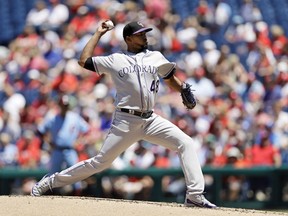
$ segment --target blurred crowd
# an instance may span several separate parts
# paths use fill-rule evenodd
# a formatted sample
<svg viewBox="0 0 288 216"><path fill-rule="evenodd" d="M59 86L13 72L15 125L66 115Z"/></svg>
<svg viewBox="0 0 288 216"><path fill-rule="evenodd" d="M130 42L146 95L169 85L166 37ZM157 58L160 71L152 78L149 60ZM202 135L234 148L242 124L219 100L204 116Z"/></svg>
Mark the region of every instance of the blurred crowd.
<svg viewBox="0 0 288 216"><path fill-rule="evenodd" d="M169 119L194 139L201 165L220 167L227 165L240 167L288 165L288 40L283 27L277 24L269 25L263 19L262 12L252 0L243 0L236 13L229 4L219 0L212 4L205 0L199 0L193 11L186 18L176 13L173 7L175 0L141 0L135 1L105 0L38 0L28 14L24 31L6 46L0 46L0 167L45 168L49 167L50 151L49 143L36 136L37 127L48 114L58 109L58 95L69 95L72 99L72 109L80 114L89 124L91 128L84 142L79 142L75 147L81 160L94 156L98 150L109 128L114 109L113 102L115 91L113 84L109 78L81 68L77 62L82 49L101 21L110 19L115 23L115 28L103 36L94 55L102 55L126 49L122 36L122 28L128 21L139 20L154 29L147 35L151 49L161 51L169 60L177 63L177 76L182 80L192 84L199 102L194 110L189 111L183 106L180 96L164 85L160 88L158 102L154 111ZM141 142L134 145L113 162L112 168L119 169L130 167L147 168L152 166L161 168L180 167L177 155L173 152L146 142ZM144 188L151 188L153 184L151 179L144 178L140 181L117 179L103 181L108 192L114 184L116 191L123 190L125 184L130 183L125 187L132 192L125 192L127 198ZM168 179L164 184L168 193L175 190L179 191L183 184L182 179L174 179L175 185L170 184Z"/></svg>

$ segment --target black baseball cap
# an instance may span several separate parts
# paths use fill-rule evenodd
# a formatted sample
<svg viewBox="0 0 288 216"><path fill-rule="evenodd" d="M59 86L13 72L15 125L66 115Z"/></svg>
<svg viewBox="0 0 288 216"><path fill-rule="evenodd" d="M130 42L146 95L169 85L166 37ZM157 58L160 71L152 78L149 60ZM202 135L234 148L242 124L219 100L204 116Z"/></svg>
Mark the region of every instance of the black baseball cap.
<svg viewBox="0 0 288 216"><path fill-rule="evenodd" d="M153 29L151 28L145 27L141 22L135 21L133 22L131 22L126 25L123 30L123 36L124 40L127 36L131 36L131 35L139 33L144 31L147 32L151 31Z"/></svg>

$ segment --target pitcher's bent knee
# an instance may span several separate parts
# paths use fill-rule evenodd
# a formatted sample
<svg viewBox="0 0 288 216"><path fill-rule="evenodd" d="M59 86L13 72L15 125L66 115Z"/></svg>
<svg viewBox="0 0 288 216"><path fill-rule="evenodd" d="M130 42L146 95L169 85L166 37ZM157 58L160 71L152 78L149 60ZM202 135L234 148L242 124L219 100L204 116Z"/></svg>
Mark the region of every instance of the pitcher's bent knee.
<svg viewBox="0 0 288 216"><path fill-rule="evenodd" d="M106 160L106 159L101 156L103 155L98 155L94 157L90 159L89 158L89 162L94 168L98 172L102 171L110 167L113 161L114 160L108 159L110 160Z"/></svg>

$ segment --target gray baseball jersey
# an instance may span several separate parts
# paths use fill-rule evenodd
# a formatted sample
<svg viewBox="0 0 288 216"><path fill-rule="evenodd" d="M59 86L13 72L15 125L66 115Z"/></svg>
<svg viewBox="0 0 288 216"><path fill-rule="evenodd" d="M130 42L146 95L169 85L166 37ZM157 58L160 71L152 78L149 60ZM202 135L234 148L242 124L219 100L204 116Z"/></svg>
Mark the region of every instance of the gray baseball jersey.
<svg viewBox="0 0 288 216"><path fill-rule="evenodd" d="M110 73L117 90L116 103L118 108L125 108L143 111L148 110L152 110L155 104L159 85L159 77L164 78L171 73L175 66L175 64L171 62L170 68L161 71L157 69L159 66L170 62L159 52L146 50L145 52L141 52L137 54L129 53L116 53L108 56L100 57L94 57L92 58L95 69L99 74L106 73Z"/></svg>

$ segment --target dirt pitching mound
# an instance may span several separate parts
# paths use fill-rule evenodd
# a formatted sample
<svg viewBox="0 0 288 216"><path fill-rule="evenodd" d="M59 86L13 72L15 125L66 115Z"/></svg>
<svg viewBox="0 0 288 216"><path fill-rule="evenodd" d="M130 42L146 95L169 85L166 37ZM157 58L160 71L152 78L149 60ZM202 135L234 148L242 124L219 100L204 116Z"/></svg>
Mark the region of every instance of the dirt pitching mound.
<svg viewBox="0 0 288 216"><path fill-rule="evenodd" d="M213 209L191 208L187 208L180 204L137 201L118 200L82 197L73 197L45 196L41 197L21 196L0 196L0 201L1 205L0 210L0 215L11 216L88 216L193 216L191 215L200 216L273 216L288 215L283 213L269 212L253 210L224 208Z"/></svg>

